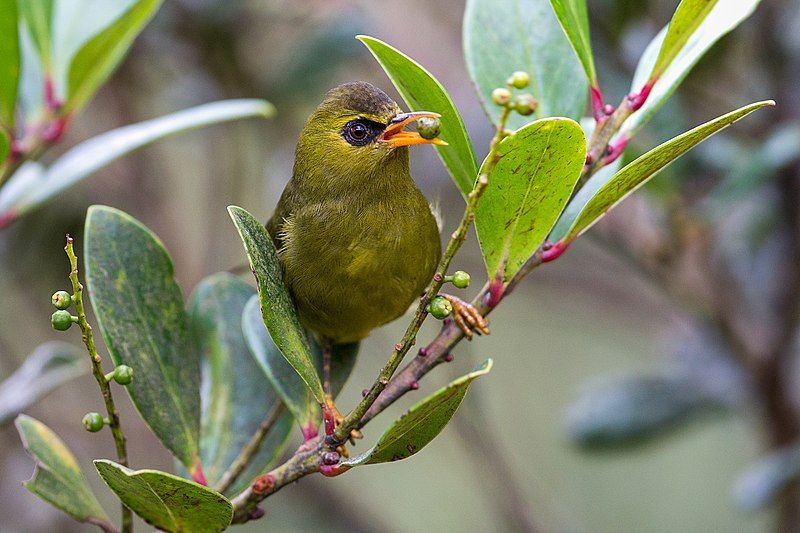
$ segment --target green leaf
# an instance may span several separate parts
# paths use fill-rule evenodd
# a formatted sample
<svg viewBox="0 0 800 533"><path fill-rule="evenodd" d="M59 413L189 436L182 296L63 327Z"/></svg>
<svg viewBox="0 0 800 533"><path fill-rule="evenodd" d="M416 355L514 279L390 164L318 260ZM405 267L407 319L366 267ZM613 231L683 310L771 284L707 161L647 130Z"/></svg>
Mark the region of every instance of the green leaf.
<svg viewBox="0 0 800 533"><path fill-rule="evenodd" d="M466 196L472 189L477 173L477 166L474 151L463 121L452 100L442 85L423 67L398 50L379 40L368 36L361 35L356 37L366 46L381 65L396 88L412 111L431 111L441 114L441 138L450 144L446 146L435 146L439 155L462 194Z"/></svg>
<svg viewBox="0 0 800 533"><path fill-rule="evenodd" d="M264 100L252 99L239 99L208 103L153 119L115 129L99 135L81 143L65 153L37 177L27 176L25 186L20 186L14 195L8 195L0 190L0 218L10 214L14 217L21 216L81 181L120 157L168 136L217 123L251 117L271 118L274 114L274 107Z"/></svg>
<svg viewBox="0 0 800 533"><path fill-rule="evenodd" d="M89 372L89 364L86 353L67 342L52 341L40 345L34 351L15 372L0 384L0 426L4 425L22 411L42 398L64 383Z"/></svg>
<svg viewBox="0 0 800 533"><path fill-rule="evenodd" d="M76 458L56 434L40 421L25 415L19 415L16 419L15 424L25 447L29 454L34 458L36 465L32 479L25 482L25 487L31 492L79 521L113 527L89 486L78 465Z"/></svg>
<svg viewBox="0 0 800 533"><path fill-rule="evenodd" d="M652 376L629 376L611 381L594 382L584 390L579 398L569 409L567 415L567 432L571 440L584 447L596 449L638 444L651 440L678 426L705 409L722 407L720 401L704 391L695 380L681 375L656 375Z"/></svg>
<svg viewBox="0 0 800 533"><path fill-rule="evenodd" d="M15 107L17 96L17 90L20 73L20 56L17 17L17 0L0 0L0 135L8 144L9 132L13 131ZM4 150L0 146L0 164L4 161L8 152L8 147ZM21 2L21 6L26 6L29 2ZM30 5L36 2L30 0Z"/></svg>
<svg viewBox="0 0 800 533"><path fill-rule="evenodd" d="M231 274L222 272L205 278L196 288L189 300L189 318L192 335L198 341L202 366L202 382L201 393L202 407L200 451L206 479L214 487L258 429L262 421L275 409L283 409L280 399L263 375L250 353L242 332L242 314L249 297L257 298L255 289ZM286 411L271 428L255 455L235 483L225 493L234 494L248 486L252 480L273 464L283 450L292 425L292 416Z"/></svg>
<svg viewBox="0 0 800 533"><path fill-rule="evenodd" d="M448 423L463 399L471 382L490 371L494 362L489 359L477 369L453 381L415 405L404 415L385 431L375 446L358 456L341 463L346 467L402 460L418 452L439 434Z"/></svg>
<svg viewBox="0 0 800 533"><path fill-rule="evenodd" d="M769 100L748 105L703 124L668 141L651 150L624 167L597 191L585 205L573 224L562 240L566 242L570 242L587 230L611 209L677 158L702 141L759 108L776 105L773 101Z"/></svg>
<svg viewBox="0 0 800 533"><path fill-rule="evenodd" d="M264 225L245 210L236 206L229 206L228 211L244 244L250 265L257 282L263 319L272 339L285 358L294 368L309 388L319 404L324 403L324 395L305 334L302 328L293 302L284 284L281 264L274 245Z"/></svg>
<svg viewBox="0 0 800 533"><path fill-rule="evenodd" d="M490 280L501 274L505 281L510 280L525 262L544 241L567 203L578 179L585 160L585 139L581 127L570 119L553 118L537 120L501 141L498 152L500 159L489 177L489 183L478 205L475 218L476 229Z"/></svg>
<svg viewBox="0 0 800 533"><path fill-rule="evenodd" d="M89 40L76 54L70 65L67 83L67 100L64 106L68 112L73 112L83 107L121 62L136 37L155 14L163 0L139 0L112 24Z"/></svg>
<svg viewBox="0 0 800 533"><path fill-rule="evenodd" d="M741 508L751 511L761 510L776 502L786 489L800 478L800 446L794 445L773 452L753 464L737 480L733 488L733 499Z"/></svg>
<svg viewBox="0 0 800 533"><path fill-rule="evenodd" d="M691 36L699 27L715 5L718 0L681 0L668 26L666 34L648 79L655 80L659 78L667 67L674 61Z"/></svg>
<svg viewBox="0 0 800 533"><path fill-rule="evenodd" d="M19 13L23 23L26 24L34 47L40 59L45 71L51 71L52 41L54 0L24 0L22 1L17 1ZM16 16L13 20L16 26Z"/></svg>
<svg viewBox="0 0 800 533"><path fill-rule="evenodd" d="M174 533L207 533L220 532L226 529L230 523L233 515L233 505L221 494L201 485L174 475L154 470L131 470L110 460L95 460L94 464L101 477L122 502L146 522L163 531Z"/></svg>
<svg viewBox="0 0 800 533"><path fill-rule="evenodd" d="M551 4L568 39L579 59L591 87L598 87L597 79L591 46L586 0L551 0Z"/></svg>
<svg viewBox="0 0 800 533"><path fill-rule="evenodd" d="M526 91L531 93L540 102L535 114L527 118L514 112L509 116L508 127L516 129L537 118L560 116L577 119L583 115L588 93L583 68L559 23L549 0L468 0L464 17L463 37L465 54L469 75L476 84L483 107L493 123L497 124L502 109L492 102L491 93L496 87L505 87L507 78L514 71L521 70L530 73L531 83Z"/></svg>
<svg viewBox="0 0 800 533"><path fill-rule="evenodd" d="M755 10L761 0L718 0L699 26L695 28L672 61L664 68L643 106L623 123L621 135L630 138L655 114L668 99L701 57L722 37L735 28ZM631 92L638 92L646 85L656 65L667 31L666 26L648 46L639 61L631 86Z"/></svg>
<svg viewBox="0 0 800 533"><path fill-rule="evenodd" d="M247 302L242 315L242 325L247 343L254 358L298 423L305 438L313 438L317 433L321 415L319 406L303 380L283 356L272 340L265 326L260 307L259 296L254 296ZM355 363L359 342L341 345L334 345L331 358L331 390L335 398L344 385ZM322 360L321 349L310 335L311 347L317 373L322 374Z"/></svg>
<svg viewBox="0 0 800 533"><path fill-rule="evenodd" d="M200 420L200 369L198 353L188 333L188 321L181 292L175 280L173 266L168 253L158 238L142 224L124 212L105 206L91 206L88 211L85 230L85 268L92 304L107 347L115 364L125 364L133 368L135 377L127 389L136 408L154 433L194 476L199 467L198 443Z"/></svg>

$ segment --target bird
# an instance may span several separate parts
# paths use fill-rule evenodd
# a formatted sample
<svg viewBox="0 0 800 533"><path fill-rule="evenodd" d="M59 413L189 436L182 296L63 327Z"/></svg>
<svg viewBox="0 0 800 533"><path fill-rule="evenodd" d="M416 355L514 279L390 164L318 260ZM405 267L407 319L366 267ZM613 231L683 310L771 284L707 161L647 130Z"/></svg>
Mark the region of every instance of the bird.
<svg viewBox="0 0 800 533"><path fill-rule="evenodd" d="M341 85L329 91L307 121L299 136L292 174L266 227L275 245L283 270L285 284L295 302L301 323L314 334L323 351L323 384L326 402L341 419L330 394L330 355L332 345L355 342L367 337L372 330L403 315L423 293L434 275L442 254L439 228L429 203L410 175L409 146L447 143L437 137L429 139L404 128L422 117L440 117L437 113L425 111L405 112L382 90L367 82L359 81ZM452 301L454 312L466 316L478 332L488 333L487 322L470 305L455 297L443 295Z"/></svg>

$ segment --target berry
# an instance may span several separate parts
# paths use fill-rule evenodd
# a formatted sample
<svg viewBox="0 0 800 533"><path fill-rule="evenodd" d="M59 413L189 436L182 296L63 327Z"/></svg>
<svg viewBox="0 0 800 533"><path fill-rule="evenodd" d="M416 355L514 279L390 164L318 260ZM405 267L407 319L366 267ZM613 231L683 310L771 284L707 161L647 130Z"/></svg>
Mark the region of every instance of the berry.
<svg viewBox="0 0 800 533"><path fill-rule="evenodd" d="M511 85L517 89L522 89L526 88L529 84L530 80L530 76L527 72L521 71L516 71L508 78L507 83Z"/></svg>
<svg viewBox="0 0 800 533"><path fill-rule="evenodd" d="M86 430L90 432L97 432L101 430L104 426L104 422L103 418L99 413L95 412L90 412L83 417L82 422Z"/></svg>
<svg viewBox="0 0 800 533"><path fill-rule="evenodd" d="M535 98L530 94L526 94L519 95L515 98L513 106L514 106L515 111L521 115L526 116L531 115L535 110L537 106L537 102Z"/></svg>
<svg viewBox="0 0 800 533"><path fill-rule="evenodd" d="M115 368L113 375L114 381L121 385L127 385L131 383L133 376L133 369L126 365L120 365Z"/></svg>
<svg viewBox="0 0 800 533"><path fill-rule="evenodd" d="M462 271L456 271L452 277L452 282L454 286L460 289L464 289L468 287L470 283L471 278L468 272Z"/></svg>
<svg viewBox="0 0 800 533"><path fill-rule="evenodd" d="M417 132L422 138L428 140L436 138L440 132L440 122L438 118L428 117L422 117L417 122Z"/></svg>
<svg viewBox="0 0 800 533"><path fill-rule="evenodd" d="M441 320L449 316L452 311L452 305L449 300L438 295L437 297L433 298L429 305L429 313L435 318Z"/></svg>
<svg viewBox="0 0 800 533"><path fill-rule="evenodd" d="M64 331L68 330L71 326L73 322L72 316L68 311L64 310L57 310L52 314L51 319L51 323L54 329L60 331Z"/></svg>
<svg viewBox="0 0 800 533"><path fill-rule="evenodd" d="M52 302L55 307L59 310L65 310L69 308L72 304L72 296L67 292L62 290L55 292L52 296Z"/></svg>
<svg viewBox="0 0 800 533"><path fill-rule="evenodd" d="M511 101L512 95L511 91L505 88L497 88L492 91L492 99L494 103L500 106L505 106Z"/></svg>

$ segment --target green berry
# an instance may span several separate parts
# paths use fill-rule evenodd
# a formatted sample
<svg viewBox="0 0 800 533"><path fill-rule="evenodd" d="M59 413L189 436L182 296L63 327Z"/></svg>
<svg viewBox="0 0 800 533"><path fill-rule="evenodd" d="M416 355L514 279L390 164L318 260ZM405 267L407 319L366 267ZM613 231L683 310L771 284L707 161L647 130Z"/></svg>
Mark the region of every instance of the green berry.
<svg viewBox="0 0 800 533"><path fill-rule="evenodd" d="M429 308L430 314L435 318L441 320L449 316L452 311L452 305L449 300L441 296L437 296L430 301Z"/></svg>
<svg viewBox="0 0 800 533"><path fill-rule="evenodd" d="M527 72L521 71L516 71L508 78L507 83L511 85L517 89L522 89L526 88L529 84L530 80L530 76Z"/></svg>
<svg viewBox="0 0 800 533"><path fill-rule="evenodd" d="M69 308L72 304L72 296L67 292L62 290L55 292L52 296L52 302L55 307L60 310L65 310Z"/></svg>
<svg viewBox="0 0 800 533"><path fill-rule="evenodd" d="M71 314L65 310L57 310L52 314L51 319L51 323L54 329L60 331L64 331L68 330L71 326L73 322Z"/></svg>
<svg viewBox="0 0 800 533"><path fill-rule="evenodd" d="M131 383L133 376L133 369L126 365L120 365L115 368L113 375L113 378L118 384L123 385L127 385Z"/></svg>
<svg viewBox="0 0 800 533"><path fill-rule="evenodd" d="M511 91L505 88L497 88L492 91L492 99L495 104L501 106L505 106L511 101L512 95Z"/></svg>
<svg viewBox="0 0 800 533"><path fill-rule="evenodd" d="M436 138L440 132L440 122L438 118L428 117L422 117L417 122L417 131L422 138L428 140Z"/></svg>
<svg viewBox="0 0 800 533"><path fill-rule="evenodd" d="M104 422L103 418L99 413L95 412L91 412L86 414L83 418L82 422L86 430L90 432L97 432L101 430L104 426Z"/></svg>
<svg viewBox="0 0 800 533"><path fill-rule="evenodd" d="M513 106L516 112L523 116L527 116L532 114L535 110L537 106L537 102L535 98L530 94L520 94L515 98Z"/></svg>
<svg viewBox="0 0 800 533"><path fill-rule="evenodd" d="M464 289L468 287L471 279L469 273L462 271L456 271L452 277L452 284L456 287L460 289Z"/></svg>

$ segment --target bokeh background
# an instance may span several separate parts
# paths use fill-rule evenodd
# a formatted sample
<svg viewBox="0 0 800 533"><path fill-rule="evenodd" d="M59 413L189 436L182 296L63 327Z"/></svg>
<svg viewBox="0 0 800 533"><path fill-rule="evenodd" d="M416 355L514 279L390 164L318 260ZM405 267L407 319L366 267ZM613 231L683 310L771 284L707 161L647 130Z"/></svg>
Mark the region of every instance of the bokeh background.
<svg viewBox="0 0 800 533"><path fill-rule="evenodd" d="M733 415L723 409L696 418L657 439L622 449L586 452L567 439L565 412L586 381L597 376L655 372L678 363L692 328L691 313L670 298L626 254L595 235L580 239L563 258L536 271L492 316L492 336L459 346L453 363L440 367L423 382L419 396L490 356L496 360L493 372L474 385L453 423L424 452L406 462L359 469L333 480L312 476L268 499L265 518L241 530L300 531L512 531L534 524L542 531L577 532L771 531L777 523L774 511L747 513L732 503L731 485L768 444L757 407L746 406ZM131 54L49 157L100 131L225 97L266 97L280 113L271 121L252 120L211 127L168 139L119 161L0 234L0 377L8 376L41 341L66 338L49 327L51 293L67 286L64 233L80 235L86 207L99 202L130 212L159 235L171 253L185 296L204 276L242 263L245 255L224 207L237 203L266 221L291 172L294 144L302 124L327 89L346 81L365 79L393 93L391 84L355 35L369 33L398 47L430 69L447 88L464 117L480 159L492 132L468 78L461 50L462 1L175 0L166 3L133 47ZM790 156L781 163L797 170L797 119L800 106L800 5L795 1L765 0L753 17L715 46L630 148L634 155L690 127L752 101L774 97L780 107L757 114L681 160L619 208L594 233L623 232L637 242L647 241L667 223L657 212L677 196L701 210L710 191L753 161L746 154L761 149L777 131L788 132ZM674 11L674 0L589 0L592 35L602 85L612 103L624 96L640 53ZM102 406L90 375L61 387L27 412L51 426L76 453L107 509L116 512L115 499L89 465L93 457L114 457L110 436L86 434L79 421L84 413ZM12 425L0 428L0 524L2 531L88 531L21 488L33 468ZM464 205L433 150L423 146L412 153L414 176L428 197L439 201L449 228ZM714 216L740 220L744 211L766 234L777 196L768 186L777 171L767 158L760 168L748 168L742 179L758 174L763 187L741 193L752 200L719 206ZM401 320L376 332L362 347L360 361L339 403L345 407L355 403L406 324ZM118 393L133 466L172 469L171 459L137 417L126 395ZM471 272L478 288L484 271L473 235L454 266ZM364 447L412 398L368 426ZM727 243L734 254L754 255L738 231L730 231ZM429 324L421 338L431 338L436 330ZM714 264L692 264L693 269L714 269Z"/></svg>

